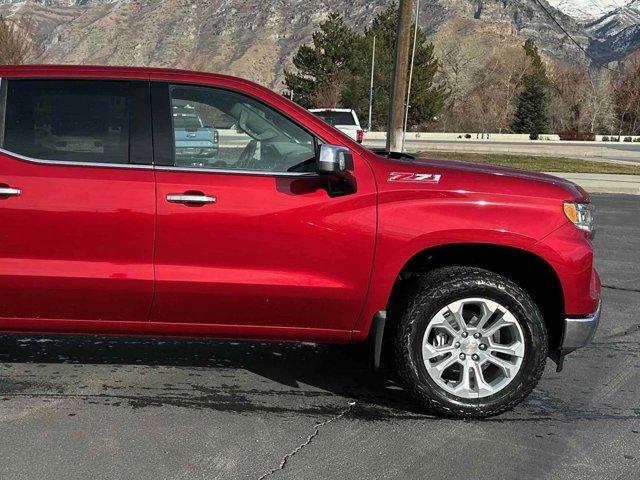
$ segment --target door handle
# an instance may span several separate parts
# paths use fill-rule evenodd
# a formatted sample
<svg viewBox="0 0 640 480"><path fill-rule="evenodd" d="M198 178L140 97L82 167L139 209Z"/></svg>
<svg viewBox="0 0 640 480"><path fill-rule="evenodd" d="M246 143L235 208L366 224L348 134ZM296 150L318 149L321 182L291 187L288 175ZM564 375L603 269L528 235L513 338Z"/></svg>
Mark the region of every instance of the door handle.
<svg viewBox="0 0 640 480"><path fill-rule="evenodd" d="M217 200L216 197L200 193L190 192L180 194L168 194L165 199L170 203L176 203L188 205L196 205L215 204Z"/></svg>
<svg viewBox="0 0 640 480"><path fill-rule="evenodd" d="M0 198L5 197L19 196L23 192L19 189L5 186L1 186L3 187L0 187Z"/></svg>

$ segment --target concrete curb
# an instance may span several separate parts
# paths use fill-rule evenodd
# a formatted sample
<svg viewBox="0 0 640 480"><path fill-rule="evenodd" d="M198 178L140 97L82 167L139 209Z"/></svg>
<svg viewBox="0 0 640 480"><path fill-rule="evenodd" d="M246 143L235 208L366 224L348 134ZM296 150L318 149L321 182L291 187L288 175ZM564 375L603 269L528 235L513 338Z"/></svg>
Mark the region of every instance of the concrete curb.
<svg viewBox="0 0 640 480"><path fill-rule="evenodd" d="M542 134L539 140L531 140L528 134L519 134L489 133L484 134L467 132L407 132L405 139L412 141L420 140L433 142L444 141L454 141L462 143L473 141L480 141L488 143L513 142L518 142L534 144L538 144L547 142L552 143L570 143L576 145L614 144L633 143L637 143L640 135L621 135L619 140L603 142L602 137L617 138L617 136L605 135L596 135L595 140L591 141L561 140L559 134ZM386 141L387 133L379 131L366 131L365 138L372 141ZM623 140L628 137L632 138L632 142L624 142ZM467 139L466 135L471 135Z"/></svg>
<svg viewBox="0 0 640 480"><path fill-rule="evenodd" d="M511 141L465 140L435 140L407 137L405 147L408 152L428 152L427 156L437 157L439 152L459 153L496 154L506 154L553 157L573 158L588 161L604 161L614 163L640 164L640 142L598 142L533 141L527 141L515 140ZM370 147L384 147L385 141L368 138L365 134L364 145Z"/></svg>
<svg viewBox="0 0 640 480"><path fill-rule="evenodd" d="M640 175L604 174L545 172L551 175L561 177L573 182L579 185L590 193L608 193L623 194L640 195Z"/></svg>

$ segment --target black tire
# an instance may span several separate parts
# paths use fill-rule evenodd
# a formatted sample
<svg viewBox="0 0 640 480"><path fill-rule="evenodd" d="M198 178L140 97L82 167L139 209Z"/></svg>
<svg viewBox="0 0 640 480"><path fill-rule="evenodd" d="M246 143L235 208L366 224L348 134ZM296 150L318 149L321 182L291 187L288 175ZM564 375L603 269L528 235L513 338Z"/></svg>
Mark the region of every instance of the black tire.
<svg viewBox="0 0 640 480"><path fill-rule="evenodd" d="M394 344L394 362L401 381L422 406L439 415L458 418L483 418L499 414L512 408L521 402L535 387L545 368L548 349L547 331L539 308L528 294L514 282L503 276L490 271L473 267L453 266L436 269L422 275L416 283L403 310L395 333ZM422 359L421 344L427 326L436 313L454 301L472 297L483 297L504 305L515 316L523 332L525 347L525 352L521 367L509 384L495 394L481 398L469 399L456 396L439 386L429 375Z"/></svg>

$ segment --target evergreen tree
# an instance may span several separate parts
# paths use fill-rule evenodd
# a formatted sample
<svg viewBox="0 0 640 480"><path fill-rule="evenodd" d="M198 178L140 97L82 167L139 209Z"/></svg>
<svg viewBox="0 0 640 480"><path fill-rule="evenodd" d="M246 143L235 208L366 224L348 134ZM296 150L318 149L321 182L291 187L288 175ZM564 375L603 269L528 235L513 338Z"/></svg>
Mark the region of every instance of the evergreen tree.
<svg viewBox="0 0 640 480"><path fill-rule="evenodd" d="M338 107L341 99L341 93L345 85L351 77L352 65L356 51L354 47L359 41L359 35L345 23L343 17L334 13L327 19L313 35L311 45L302 45L292 60L297 70L296 74L285 70L285 84L290 91L294 92L294 100L305 108L320 107Z"/></svg>
<svg viewBox="0 0 640 480"><path fill-rule="evenodd" d="M375 96L373 116L374 128L385 129L387 124L396 42L398 15L398 5L394 2L380 13L363 35L357 33L345 23L342 16L332 13L314 34L312 45L302 45L293 59L296 72L285 71L285 84L294 94L294 100L305 108L320 107L341 107L355 109L361 121L368 117L369 103L371 56L374 35L376 39L376 66L374 74ZM442 108L445 97L445 88L434 85L434 78L440 63L435 59L432 45L426 43L426 34L419 28L409 114L409 126L423 126L432 121Z"/></svg>
<svg viewBox="0 0 640 480"><path fill-rule="evenodd" d="M371 57L374 35L376 39L376 63L374 73L374 99L372 121L374 129L385 129L388 121L390 92L392 87L392 77L394 65L398 18L398 5L394 2L375 18L371 26L367 28L357 47L357 55L353 62L354 74L343 91L342 104L347 108L354 108L362 121L368 117L369 103ZM426 34L419 28L413 75L408 126L425 126L442 110L446 94L444 88L434 85L434 78L439 67L439 61L434 57L433 44L426 44ZM411 41L413 42L413 27Z"/></svg>
<svg viewBox="0 0 640 480"><path fill-rule="evenodd" d="M522 81L523 89L519 96L514 120L512 128L515 133L528 133L531 139L538 139L539 135L547 130L548 126L547 104L548 100L547 95L547 87L548 81L546 73L546 69L542 61L535 43L531 40L526 40L524 47L525 52L531 63L530 72L525 75Z"/></svg>

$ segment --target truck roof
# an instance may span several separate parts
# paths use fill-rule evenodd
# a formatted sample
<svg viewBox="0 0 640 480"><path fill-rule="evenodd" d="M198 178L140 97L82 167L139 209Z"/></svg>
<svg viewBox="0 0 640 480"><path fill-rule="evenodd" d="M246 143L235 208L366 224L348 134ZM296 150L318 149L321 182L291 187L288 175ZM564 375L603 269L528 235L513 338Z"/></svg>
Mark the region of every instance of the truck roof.
<svg viewBox="0 0 640 480"><path fill-rule="evenodd" d="M27 65L0 65L0 78L32 78L91 79L95 80L106 79L141 80L176 81L187 81L218 80L224 83L260 90L271 95L276 92L254 82L235 76L199 71L152 67L107 66L93 65L78 65L31 64Z"/></svg>
<svg viewBox="0 0 640 480"><path fill-rule="evenodd" d="M147 77L152 77L160 75L174 74L182 76L186 74L214 76L228 78L239 78L226 75L197 71L155 67L108 66L100 65L44 64L26 64L22 65L4 65L0 66L0 75L9 77L24 76L56 76L60 75L71 76L85 76L88 74L97 74L101 77L130 77L134 78Z"/></svg>

